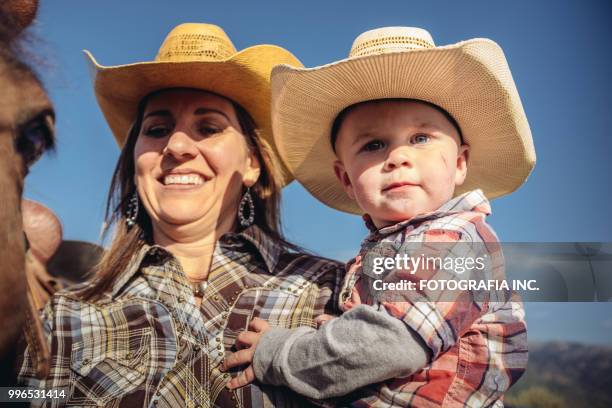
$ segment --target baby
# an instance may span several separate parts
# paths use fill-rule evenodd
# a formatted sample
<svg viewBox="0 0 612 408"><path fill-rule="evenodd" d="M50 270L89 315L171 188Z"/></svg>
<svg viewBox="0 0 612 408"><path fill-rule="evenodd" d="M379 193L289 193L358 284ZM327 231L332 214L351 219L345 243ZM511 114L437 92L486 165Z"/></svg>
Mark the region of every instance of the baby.
<svg viewBox="0 0 612 408"><path fill-rule="evenodd" d="M535 155L527 122L504 57L498 46L490 40L476 39L438 48L425 30L395 26L366 32L356 39L348 59L309 70L278 66L273 73L274 129L280 152L297 179L317 198L336 209L363 214L369 233L359 254L348 266L338 305L344 313L339 317L319 316L319 330L307 326L294 329L270 328L266 322L257 319L237 338L238 351L225 360L225 369L252 363L227 385L233 389L256 379L265 384L283 385L311 399L344 398L332 400L332 404L367 406L501 406L504 392L520 377L527 363L527 343L523 307L514 294L497 297L496 291L381 290L381 281L391 282L445 279L450 274L441 267L398 268L379 276L367 260L372 254L421 255L437 251L440 258L470 254L473 258L486 259L488 277L503 277L503 257L495 234L484 218L491 212L485 192L492 197L510 193L523 183L534 165Z"/></svg>

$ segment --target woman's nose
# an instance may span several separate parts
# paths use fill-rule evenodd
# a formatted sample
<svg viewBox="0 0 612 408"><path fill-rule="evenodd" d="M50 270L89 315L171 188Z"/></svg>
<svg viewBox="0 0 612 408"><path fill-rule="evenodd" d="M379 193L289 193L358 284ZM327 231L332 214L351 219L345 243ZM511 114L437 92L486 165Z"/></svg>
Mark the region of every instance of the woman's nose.
<svg viewBox="0 0 612 408"><path fill-rule="evenodd" d="M195 142L189 135L182 131L175 131L169 138L166 146L163 151L164 155L172 156L175 159L180 161L197 156L198 150Z"/></svg>
<svg viewBox="0 0 612 408"><path fill-rule="evenodd" d="M413 154L410 147L404 146L400 146L390 150L389 154L385 163L385 170L389 171L401 167L413 167Z"/></svg>

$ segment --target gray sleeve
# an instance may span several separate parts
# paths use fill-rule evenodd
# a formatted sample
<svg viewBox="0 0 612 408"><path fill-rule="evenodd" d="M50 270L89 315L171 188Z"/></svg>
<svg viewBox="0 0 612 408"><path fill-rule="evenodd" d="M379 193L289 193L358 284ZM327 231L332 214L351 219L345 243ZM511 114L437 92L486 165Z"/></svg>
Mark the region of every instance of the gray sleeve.
<svg viewBox="0 0 612 408"><path fill-rule="evenodd" d="M265 384L285 386L300 394L313 399L325 399L344 395L361 387L388 379L407 376L417 371L426 365L429 359L429 351L419 337L401 321L389 315L384 307L379 310L369 305L359 305L340 316L327 322L318 330L308 327L300 327L296 329L273 328L264 334L258 343L254 357L253 366L257 379Z"/></svg>

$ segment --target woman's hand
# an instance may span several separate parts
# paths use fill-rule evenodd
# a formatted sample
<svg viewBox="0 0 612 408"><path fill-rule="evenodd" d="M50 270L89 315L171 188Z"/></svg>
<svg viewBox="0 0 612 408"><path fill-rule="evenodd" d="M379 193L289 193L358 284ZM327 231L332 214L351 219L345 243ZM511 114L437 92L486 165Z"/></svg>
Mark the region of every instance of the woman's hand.
<svg viewBox="0 0 612 408"><path fill-rule="evenodd" d="M336 317L328 314L322 314L313 319L317 326L317 328L321 328L322 325L335 318Z"/></svg>
<svg viewBox="0 0 612 408"><path fill-rule="evenodd" d="M268 322L262 319L254 318L248 326L249 331L245 331L239 334L235 344L238 351L226 358L222 366L222 370L227 372L229 369L243 365L248 364L248 367L228 382L227 387L231 389L239 388L249 384L255 380L255 374L252 365L253 360L257 344L264 333L270 329Z"/></svg>

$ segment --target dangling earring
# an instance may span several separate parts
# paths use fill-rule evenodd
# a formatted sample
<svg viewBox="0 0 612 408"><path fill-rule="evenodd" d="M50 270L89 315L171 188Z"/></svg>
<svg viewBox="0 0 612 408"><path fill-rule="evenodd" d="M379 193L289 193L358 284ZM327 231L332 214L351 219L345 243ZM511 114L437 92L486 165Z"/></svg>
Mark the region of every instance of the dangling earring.
<svg viewBox="0 0 612 408"><path fill-rule="evenodd" d="M126 218L125 220L128 230L132 228L135 224L138 216L139 208L139 201L137 191L135 191L129 200L127 205L127 209L125 214Z"/></svg>
<svg viewBox="0 0 612 408"><path fill-rule="evenodd" d="M241 200L239 205L238 212L238 216L240 224L244 229L254 223L255 216L255 209L252 197L250 193L250 187L248 187ZM248 219L244 214L246 206L248 206Z"/></svg>

